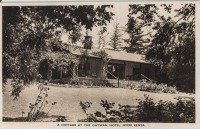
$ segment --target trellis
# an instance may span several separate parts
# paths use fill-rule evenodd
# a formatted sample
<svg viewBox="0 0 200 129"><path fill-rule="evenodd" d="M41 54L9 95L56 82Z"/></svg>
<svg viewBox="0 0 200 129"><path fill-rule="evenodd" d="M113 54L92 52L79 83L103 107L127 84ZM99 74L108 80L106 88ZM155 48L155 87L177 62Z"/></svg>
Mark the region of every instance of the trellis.
<svg viewBox="0 0 200 129"><path fill-rule="evenodd" d="M77 78L78 68L78 66L79 62L80 62L78 57L70 52L45 52L47 53L43 53L42 57L41 55L41 60L39 61L46 59L49 61L51 61L52 63L49 62L49 63L51 67L48 71L49 71L48 74L49 75L48 80L51 80L52 74L52 68L59 67L61 71L61 79L62 77L62 71L63 73L62 69L64 68L68 68L66 67L71 65L72 63L73 65L72 64L73 67L72 68L68 67L72 72L72 75L71 75L73 79Z"/></svg>

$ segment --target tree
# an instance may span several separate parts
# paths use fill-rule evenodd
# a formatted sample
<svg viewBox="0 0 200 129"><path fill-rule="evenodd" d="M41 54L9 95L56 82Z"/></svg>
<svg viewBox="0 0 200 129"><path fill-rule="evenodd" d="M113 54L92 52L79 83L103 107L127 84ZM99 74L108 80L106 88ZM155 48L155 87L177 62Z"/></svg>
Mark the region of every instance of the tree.
<svg viewBox="0 0 200 129"><path fill-rule="evenodd" d="M174 21L171 17L165 18L162 15L160 18L161 22L157 22L154 27L153 29L157 30L157 31L152 40L152 42L146 55L147 59L151 60L160 70L160 71L166 75L163 79L164 79L166 83L173 84L177 86L179 90L190 91L196 90L195 89L195 5L193 4L184 4L183 6L173 11L176 13L175 18L178 20Z"/></svg>
<svg viewBox="0 0 200 129"><path fill-rule="evenodd" d="M81 30L81 25L78 24L75 29L74 27L74 30L70 31L69 32L69 39L70 39L72 44L74 44L78 42L81 38L82 34L81 32L82 28Z"/></svg>
<svg viewBox="0 0 200 129"><path fill-rule="evenodd" d="M84 26L87 29L92 29L94 26L105 25L112 19L113 13L106 11L106 8L112 8L112 5L103 5L96 8L92 5L75 6L70 6L14 6L7 6L3 7L3 79L5 83L7 78L11 78L14 80L23 80L23 84L28 84L34 80L37 76L38 72L38 67L40 59L44 54L44 52L48 52L55 51L59 52L63 47L59 40L59 36L61 36L61 30L70 31L78 30L80 25ZM18 89L20 92L22 88L17 86L12 90L16 90L15 95L18 96L19 94ZM75 39L72 37L73 41Z"/></svg>
<svg viewBox="0 0 200 129"><path fill-rule="evenodd" d="M110 38L110 43L109 44L112 48L114 50L119 50L121 46L122 40L122 38L121 38L123 34L122 35L121 31L119 27L119 23L116 23L114 26L114 31Z"/></svg>
<svg viewBox="0 0 200 129"><path fill-rule="evenodd" d="M157 15L157 11L158 9L156 5L152 4L147 4L143 5L137 4L133 4L135 5L129 5L129 10L127 26L126 31L129 35L130 38L125 40L126 43L127 41L128 47L125 49L129 52L144 54L147 47L150 42L150 36L151 32L146 28L150 27L155 20L155 16Z"/></svg>

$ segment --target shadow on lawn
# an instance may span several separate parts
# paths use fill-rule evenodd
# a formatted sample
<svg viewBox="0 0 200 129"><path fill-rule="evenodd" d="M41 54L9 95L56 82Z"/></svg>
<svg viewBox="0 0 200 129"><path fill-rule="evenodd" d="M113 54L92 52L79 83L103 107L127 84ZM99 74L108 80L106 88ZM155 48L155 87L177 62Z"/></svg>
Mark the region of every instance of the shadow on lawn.
<svg viewBox="0 0 200 129"><path fill-rule="evenodd" d="M52 115L51 116L45 115L47 116L43 116L39 118L35 121L33 122L71 122L69 117L67 116ZM27 117L18 117L14 118L8 117L3 117L3 122L29 122L31 121L27 121Z"/></svg>

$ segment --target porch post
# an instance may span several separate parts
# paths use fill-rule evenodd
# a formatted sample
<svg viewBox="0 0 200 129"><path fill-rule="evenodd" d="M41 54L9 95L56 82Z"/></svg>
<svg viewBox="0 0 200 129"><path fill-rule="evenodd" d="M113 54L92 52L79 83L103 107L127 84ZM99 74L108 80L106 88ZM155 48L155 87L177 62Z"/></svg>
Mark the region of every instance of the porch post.
<svg viewBox="0 0 200 129"><path fill-rule="evenodd" d="M124 62L124 73L123 78L126 79L126 74L125 76L126 72L125 74L126 66L126 62Z"/></svg>
<svg viewBox="0 0 200 129"><path fill-rule="evenodd" d="M76 65L76 74L78 78L78 65Z"/></svg>
<svg viewBox="0 0 200 129"><path fill-rule="evenodd" d="M140 75L139 76L141 77L139 77L141 81L142 77L141 75L142 73L142 64L140 62Z"/></svg>
<svg viewBox="0 0 200 129"><path fill-rule="evenodd" d="M62 79L62 70L63 72L62 67L61 65L60 74L60 79Z"/></svg>
<svg viewBox="0 0 200 129"><path fill-rule="evenodd" d="M73 79L77 77L76 70L76 68L74 68L78 66L74 64L72 64L72 77Z"/></svg>
<svg viewBox="0 0 200 129"><path fill-rule="evenodd" d="M48 61L48 65L49 63L48 67L47 80L50 81L52 80L52 70L51 66L49 62L49 59Z"/></svg>

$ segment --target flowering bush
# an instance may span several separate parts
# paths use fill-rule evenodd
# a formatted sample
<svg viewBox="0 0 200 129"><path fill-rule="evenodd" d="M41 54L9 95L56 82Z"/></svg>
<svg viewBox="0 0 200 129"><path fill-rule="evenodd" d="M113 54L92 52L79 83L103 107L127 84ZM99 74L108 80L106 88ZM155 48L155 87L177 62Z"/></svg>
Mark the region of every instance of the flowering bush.
<svg viewBox="0 0 200 129"><path fill-rule="evenodd" d="M175 86L174 87L170 86L169 86L166 84L160 83L162 84L157 84L152 82L148 82L145 80L140 81L142 82L128 82L126 86L127 88L134 89L142 91L157 92L169 93L173 94L178 92Z"/></svg>

